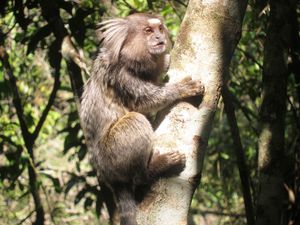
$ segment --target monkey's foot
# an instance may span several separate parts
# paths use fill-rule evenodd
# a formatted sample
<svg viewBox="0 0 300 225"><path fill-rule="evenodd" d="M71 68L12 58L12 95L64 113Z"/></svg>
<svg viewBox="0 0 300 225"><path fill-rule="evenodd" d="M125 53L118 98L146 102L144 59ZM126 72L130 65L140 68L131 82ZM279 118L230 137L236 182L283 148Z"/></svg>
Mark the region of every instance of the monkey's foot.
<svg viewBox="0 0 300 225"><path fill-rule="evenodd" d="M166 177L179 174L184 168L185 166L186 159L185 155L177 151L175 152L171 152L162 154L154 153L151 160L148 169L149 167L149 173L150 177L155 178L159 177L160 176Z"/></svg>

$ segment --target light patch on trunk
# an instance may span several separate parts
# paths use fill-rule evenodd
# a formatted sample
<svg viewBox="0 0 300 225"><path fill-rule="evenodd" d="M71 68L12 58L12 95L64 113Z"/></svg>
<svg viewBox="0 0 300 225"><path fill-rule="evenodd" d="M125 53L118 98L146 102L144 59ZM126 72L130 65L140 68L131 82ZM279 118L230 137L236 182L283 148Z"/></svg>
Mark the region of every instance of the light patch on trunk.
<svg viewBox="0 0 300 225"><path fill-rule="evenodd" d="M160 25L161 23L161 21L159 19L155 18L150 18L152 19L148 19L149 24L152 25Z"/></svg>

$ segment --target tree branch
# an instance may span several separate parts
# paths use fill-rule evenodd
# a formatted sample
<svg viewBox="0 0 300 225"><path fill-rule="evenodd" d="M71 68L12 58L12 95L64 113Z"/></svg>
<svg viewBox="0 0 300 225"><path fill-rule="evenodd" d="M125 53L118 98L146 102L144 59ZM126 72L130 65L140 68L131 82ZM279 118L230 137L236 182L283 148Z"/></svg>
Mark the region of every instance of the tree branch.
<svg viewBox="0 0 300 225"><path fill-rule="evenodd" d="M60 70L59 72L60 66L57 66L59 67L55 69L55 78L53 86L52 91L48 100L48 102L44 110L43 111L41 116L34 131L32 135L33 141L34 142L38 136L41 129L46 119L51 108L54 103L55 98L58 90L60 86Z"/></svg>
<svg viewBox="0 0 300 225"><path fill-rule="evenodd" d="M204 215L208 214L212 214L218 216L227 216L235 218L242 218L246 216L243 214L233 213L229 212L217 211L205 210L195 209L191 209L191 213L194 214Z"/></svg>
<svg viewBox="0 0 300 225"><path fill-rule="evenodd" d="M29 132L26 124L24 118L24 113L20 97L17 86L17 82L11 67L9 63L8 56L5 50L4 46L4 42L3 38L0 38L0 58L2 62L3 66L6 70L8 75L8 79L10 83L12 89L13 95L13 103L16 109L17 114L20 124L23 139L27 150L30 156L29 161L27 165L28 169L29 185L31 194L32 194L35 206L36 216L36 221L32 224L37 225L44 224L45 216L44 210L37 183L38 180L36 170L35 172L34 158L34 154L33 149L34 141L33 134ZM3 37L1 34L3 33L0 30L0 37Z"/></svg>
<svg viewBox="0 0 300 225"><path fill-rule="evenodd" d="M62 53L63 57L67 59L67 60L71 60L89 76L90 76L90 73L84 60L80 55L78 51L72 42L70 36L68 35L64 37L61 48Z"/></svg>
<svg viewBox="0 0 300 225"><path fill-rule="evenodd" d="M299 131L300 131L300 122L297 110L294 105L291 99L289 98L291 97L286 98L288 99L288 103L290 104L294 117L296 125Z"/></svg>
<svg viewBox="0 0 300 225"><path fill-rule="evenodd" d="M0 59L6 72L8 76L8 79L5 75L5 79L9 81L13 95L13 103L16 109L17 116L20 123L21 131L23 135L24 141L26 144L27 142L27 138L31 139L29 138L31 134L28 129L27 125L24 118L24 112L22 104L17 85L17 81L9 62L8 55L5 49L4 44L3 34L1 30L0 31Z"/></svg>
<svg viewBox="0 0 300 225"><path fill-rule="evenodd" d="M185 7L187 7L187 4L180 0L173 0L176 2L180 4Z"/></svg>
<svg viewBox="0 0 300 225"><path fill-rule="evenodd" d="M79 109L80 99L82 92L82 88L84 83L82 78L81 69L83 69L88 75L89 73L85 64L77 50L74 46L76 46L72 42L67 30L64 26L64 24L59 14L59 10L54 1L42 0L41 1L42 15L52 28L54 34L57 39L61 44L61 48L64 58L66 59L70 77L73 93L74 93L77 106L77 109ZM55 14L55 17L52 15Z"/></svg>
<svg viewBox="0 0 300 225"><path fill-rule="evenodd" d="M254 217L253 204L250 187L250 179L244 151L241 141L239 129L237 123L233 105L230 97L230 93L227 86L225 85L224 84L222 92L222 96L224 101L225 110L230 128L233 140L235 152L237 159L237 163L241 182L245 208L247 220L247 224L250 225L254 225L255 222Z"/></svg>
<svg viewBox="0 0 300 225"><path fill-rule="evenodd" d="M36 210L32 210L28 215L15 225L20 225L24 224L25 221L32 216L32 215L35 211Z"/></svg>
<svg viewBox="0 0 300 225"><path fill-rule="evenodd" d="M258 136L259 133L255 126L253 126L253 121L251 117L249 116L251 116L256 119L258 118L256 114L255 116L255 113L248 108L242 105L242 103L238 100L236 96L234 95L228 90L231 100L243 113L247 120L248 120L251 127L255 134Z"/></svg>

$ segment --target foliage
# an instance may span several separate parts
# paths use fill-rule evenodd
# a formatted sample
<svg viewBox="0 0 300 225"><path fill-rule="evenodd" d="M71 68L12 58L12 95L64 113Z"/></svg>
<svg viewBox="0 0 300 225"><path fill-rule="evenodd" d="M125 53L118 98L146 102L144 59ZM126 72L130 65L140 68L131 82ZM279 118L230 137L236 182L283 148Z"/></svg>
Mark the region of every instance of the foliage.
<svg viewBox="0 0 300 225"><path fill-rule="evenodd" d="M103 204L104 200L93 171L89 165L86 147L80 125L66 61L60 62L61 54L59 40L45 14L44 0L2 0L0 4L0 29L5 40L5 48L9 56L9 62L15 78L23 109L24 119L30 133L34 133L51 95L56 73L60 74L60 82L57 93L36 140L33 146L34 158L26 145L15 106L14 95L4 64L0 64L0 190L0 224L13 224L34 221L35 206L31 194L31 185L29 181L28 170L32 164L37 174L36 185L40 188L48 224L85 224L92 221L96 223L108 223L108 213ZM268 6L266 2L250 1L244 22L242 38L232 61L228 83L233 96L240 133L252 181L252 192L255 197L256 172L258 148L259 116L259 108L261 101L261 77L263 65L263 54L268 14ZM213 222L217 224L244 224L245 220L242 194L236 164L236 157L232 149L233 144L227 120L223 112L223 102L221 101L210 140L201 183L192 202L192 211L197 222L199 215L206 218L213 215ZM97 43L93 28L104 18L115 16L125 16L134 11L148 11L159 12L164 19L174 40L185 11L186 1L153 1L137 0L106 1L95 1L91 0L73 1L57 0L54 4L58 11L52 15L53 20L60 18L76 46L81 51L89 66L96 53ZM299 109L300 105L299 76L291 66L289 78L286 120L286 154L292 159L299 157ZM298 173L288 178L287 183L294 191L294 195L299 195ZM292 208L299 208L299 202L290 203ZM299 57L299 47L292 50ZM299 169L299 161L292 166Z"/></svg>

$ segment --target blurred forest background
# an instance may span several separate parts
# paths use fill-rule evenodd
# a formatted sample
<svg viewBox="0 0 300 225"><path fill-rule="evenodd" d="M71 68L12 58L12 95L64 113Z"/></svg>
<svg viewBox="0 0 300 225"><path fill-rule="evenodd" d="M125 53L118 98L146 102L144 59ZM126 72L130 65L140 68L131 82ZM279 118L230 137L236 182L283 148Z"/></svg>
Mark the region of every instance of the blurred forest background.
<svg viewBox="0 0 300 225"><path fill-rule="evenodd" d="M96 177L88 162L87 152L79 122L77 109L83 84L88 77L88 72L97 51L97 41L94 30L98 22L110 17L125 16L132 12L153 11L164 17L167 26L174 41L186 8L188 1L184 0L114 0L0 0L0 7L0 192L0 224L108 224L109 214L105 203L105 196L98 186ZM240 136L247 168L242 163L239 169L249 172L251 196L257 214L257 196L261 195L259 173L259 157L264 150L263 145L264 138L262 130L267 116L274 117L271 123L279 119L278 133L268 134L278 137L275 150L271 151L271 173L284 179L278 186L283 195L278 197L283 204L277 206L285 215L283 224L300 224L300 55L299 22L300 9L298 1L276 1L288 7L287 14L274 13L272 18L272 4L265 0L250 0L244 20L242 37L232 60L228 82L231 103L234 107L239 130L234 137L227 115L228 111L221 98L209 142L201 182L194 196L191 207L191 214L195 224L202 222L208 224L246 224L244 201L238 166L240 158L236 153L234 140ZM268 31L273 17L275 26L280 27L284 21L289 29L281 30L267 45ZM282 79L272 81L272 77L263 77L270 68L281 70ZM284 49L284 58L277 59L285 64L283 68L270 59L272 52L276 59L277 49ZM264 104L265 87L275 91L268 104Z"/></svg>

